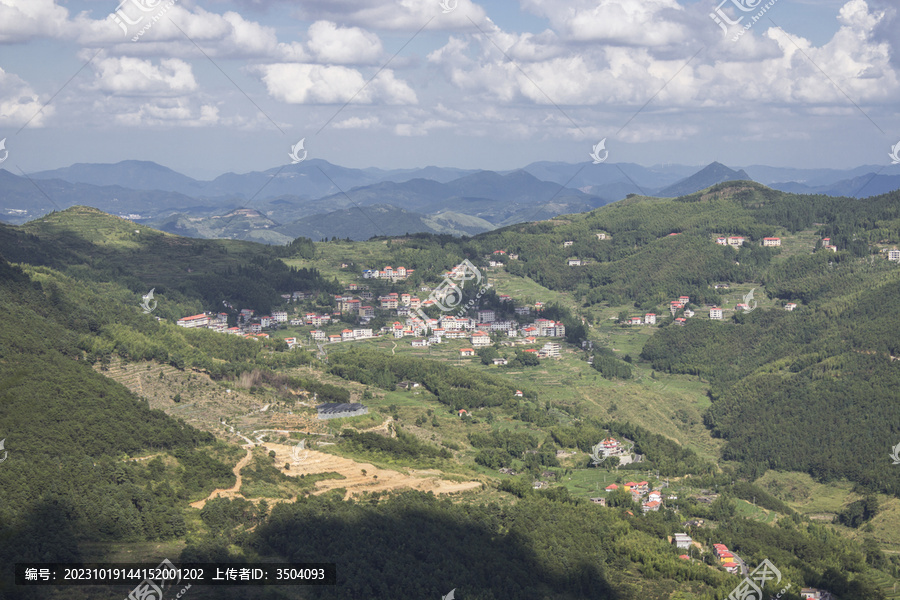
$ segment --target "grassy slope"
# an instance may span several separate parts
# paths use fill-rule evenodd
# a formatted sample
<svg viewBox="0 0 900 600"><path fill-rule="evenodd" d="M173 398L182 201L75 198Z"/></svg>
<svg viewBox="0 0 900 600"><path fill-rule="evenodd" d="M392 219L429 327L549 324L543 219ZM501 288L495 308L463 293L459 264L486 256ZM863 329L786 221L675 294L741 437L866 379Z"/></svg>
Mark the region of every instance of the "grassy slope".
<svg viewBox="0 0 900 600"><path fill-rule="evenodd" d="M716 458L721 444L710 437L699 421L699 414L706 406L705 383L686 376L652 375L645 365L636 364L635 381L613 382L602 379L573 352L562 360L545 362L540 366L506 374L525 384L541 389L541 398L564 404L582 402L590 414L632 421L682 442L708 458ZM396 405L407 430L437 442L463 443L469 430L485 428L486 423L467 425L450 415L426 392L379 392L368 403L376 410L388 412L388 407ZM316 245L319 255L314 261L285 261L294 266L317 267L328 277L337 276L343 284L358 280L355 275L340 268L340 261L352 260L365 268L379 267L392 262L385 242L376 241L350 244L333 242ZM519 300L555 301L571 308L578 308L570 295L549 290L528 279L513 277L501 270L489 275L500 293L509 293ZM620 353L637 357L652 328L622 329L599 319L590 336L597 342L609 345ZM134 224L123 222L106 230L101 247L141 254L145 249L150 232L133 234ZM577 470L565 484L580 495L589 495L612 476L600 470ZM457 349L465 344L461 341L426 350L411 349L406 338L397 345L396 352L426 355L435 359L459 362ZM74 240L61 224L50 222L33 225L32 231L69 244ZM785 236L785 253L802 253L815 238L807 231L795 236ZM437 428L412 426L412 420L431 409L442 425ZM97 233L76 224L76 239L94 239ZM617 314L623 307L595 307L597 316ZM316 375L324 380L337 381L361 394L362 387L326 376ZM826 487L836 498L822 506L835 507L841 488ZM146 266L154 266L165 273L170 267L147 258ZM466 362L467 367L505 372L499 368ZM748 514L760 512L745 502L739 509ZM166 243L166 253L178 251L180 243ZM393 342L368 342L390 351ZM732 295L741 295L752 286L747 286L730 290ZM890 526L892 512L886 511L884 526ZM529 425L510 422L501 426L525 427ZM458 458L470 459L472 453L463 451ZM174 237L157 233L157 240ZM182 258L189 259L192 254L186 252ZM850 501L844 494L842 504ZM248 253L256 249L248 244Z"/></svg>

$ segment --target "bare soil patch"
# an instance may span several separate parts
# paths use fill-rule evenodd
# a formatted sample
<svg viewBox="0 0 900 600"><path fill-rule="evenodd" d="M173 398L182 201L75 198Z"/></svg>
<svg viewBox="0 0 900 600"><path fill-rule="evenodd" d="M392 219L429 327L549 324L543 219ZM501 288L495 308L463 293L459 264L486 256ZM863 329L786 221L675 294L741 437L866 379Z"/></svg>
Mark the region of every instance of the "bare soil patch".
<svg viewBox="0 0 900 600"><path fill-rule="evenodd" d="M439 494L447 494L477 489L481 487L481 481L458 482L447 481L440 478L441 473L437 470L411 470L407 473L379 468L369 463L362 463L350 459L313 450L301 450L299 464L293 464L293 446L289 445L266 443L266 451L276 451L275 465L282 465L278 468L287 475L297 477L301 475L329 472L337 472L346 478L317 481L315 495L332 489L343 488L347 489L346 498L366 492L380 492L401 489L412 489ZM290 464L290 470L282 468L285 463Z"/></svg>

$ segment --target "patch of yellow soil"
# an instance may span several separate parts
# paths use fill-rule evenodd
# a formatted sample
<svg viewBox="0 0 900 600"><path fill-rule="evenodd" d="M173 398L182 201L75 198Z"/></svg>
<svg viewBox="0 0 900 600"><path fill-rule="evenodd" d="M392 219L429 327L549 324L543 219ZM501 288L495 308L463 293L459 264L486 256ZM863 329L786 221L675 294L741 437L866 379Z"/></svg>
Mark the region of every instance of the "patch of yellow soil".
<svg viewBox="0 0 900 600"><path fill-rule="evenodd" d="M408 474L376 467L369 463L361 463L350 459L312 450L299 450L299 463L294 465L293 446L281 444L267 443L265 447L267 451L276 451L275 465L282 465L278 468L289 477L316 473L335 472L343 475L345 479L332 479L316 482L315 495L332 489L343 488L347 490L345 499L366 492L380 492L401 489L414 489L437 494L447 494L477 489L481 487L482 483L477 481L461 482L453 482L440 479L440 470L409 470ZM282 468L285 463L290 464L290 470Z"/></svg>

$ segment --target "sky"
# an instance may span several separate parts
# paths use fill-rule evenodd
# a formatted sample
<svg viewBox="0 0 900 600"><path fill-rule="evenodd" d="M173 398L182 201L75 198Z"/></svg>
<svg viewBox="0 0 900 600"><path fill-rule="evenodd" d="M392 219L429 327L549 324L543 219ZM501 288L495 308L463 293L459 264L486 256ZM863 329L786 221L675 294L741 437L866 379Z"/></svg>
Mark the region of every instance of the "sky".
<svg viewBox="0 0 900 600"><path fill-rule="evenodd" d="M411 168L429 166L508 170L537 161L585 162L601 139L605 148L598 155L613 163L704 165L716 160L735 168L757 164L809 168L891 164L891 148L900 141L900 4L893 0L229 0L0 0L0 139L5 139L2 168L21 174L84 162L111 163L129 159L153 161L199 179L273 168L292 162L291 151L301 139L305 155L348 167Z"/></svg>

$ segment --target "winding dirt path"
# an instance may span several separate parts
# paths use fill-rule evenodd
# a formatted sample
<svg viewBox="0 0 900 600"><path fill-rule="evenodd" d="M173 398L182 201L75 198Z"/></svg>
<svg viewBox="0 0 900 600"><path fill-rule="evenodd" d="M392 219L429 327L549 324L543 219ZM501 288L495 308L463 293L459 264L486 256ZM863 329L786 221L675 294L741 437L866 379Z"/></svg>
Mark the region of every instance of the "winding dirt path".
<svg viewBox="0 0 900 600"><path fill-rule="evenodd" d="M200 509L204 507L206 502L218 496L232 498L241 496L239 492L242 484L241 469L248 464L252 458L252 448L247 448L245 457L240 460L234 468L233 471L236 477L236 481L235 485L227 489L215 489L206 499L191 503L192 507Z"/></svg>

